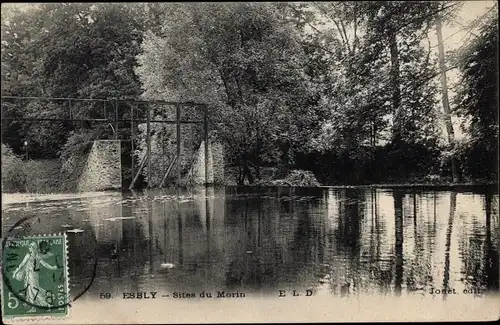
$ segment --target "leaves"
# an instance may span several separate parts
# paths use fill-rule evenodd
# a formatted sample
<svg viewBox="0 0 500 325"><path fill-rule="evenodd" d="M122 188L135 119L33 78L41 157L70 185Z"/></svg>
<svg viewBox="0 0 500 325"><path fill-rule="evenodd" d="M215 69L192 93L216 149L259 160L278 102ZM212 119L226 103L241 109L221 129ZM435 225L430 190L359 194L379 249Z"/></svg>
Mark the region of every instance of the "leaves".
<svg viewBox="0 0 500 325"><path fill-rule="evenodd" d="M229 154L241 163L250 159L257 162L277 160L280 144L293 143L299 149L301 141L308 136L309 123L304 112L314 113L308 102L313 95L308 84L308 78L302 66L306 55L294 40L295 33L290 25L281 23L276 8L270 4L173 4L166 7L170 20L164 21L161 35L148 33L143 44L143 54L139 56L139 66L136 70L144 86L146 98L205 102L211 105L211 119L224 122L223 126L217 128L217 134L224 143Z"/></svg>
<svg viewBox="0 0 500 325"><path fill-rule="evenodd" d="M142 39L142 21L136 13L137 8L121 4L40 4L32 6L29 10L22 10L22 6L16 7L6 20L2 19L2 95L87 98L137 98L141 92L139 81L133 70L136 64L136 57L140 50L139 45ZM66 123L42 122L44 123L24 123L20 129L17 122L2 130L4 136L11 138L29 138L33 157L55 157L77 125ZM61 118L68 117L69 110L68 103L62 102L34 101L10 102L9 111L15 110L19 117L31 118L44 117ZM102 116L102 105L92 104L83 105L73 103L73 113L80 118ZM19 151L18 145L13 149Z"/></svg>
<svg viewBox="0 0 500 325"><path fill-rule="evenodd" d="M498 15L489 18L481 28L479 37L473 40L471 44L458 53L458 62L462 75L462 79L457 90L456 103L458 113L463 117L465 122L462 126L469 136L458 146L457 155L464 162L463 167L468 176L474 178L496 178L498 168L496 159L489 159L480 163L476 160L478 156L492 157L498 155L498 24Z"/></svg>
<svg viewBox="0 0 500 325"><path fill-rule="evenodd" d="M296 157L317 154L332 155L339 161L359 161L364 165L376 158L375 149L385 144L388 156L399 150L417 152L425 147L433 154L440 148L439 104L437 100L437 62L431 51L429 33L433 31L437 14L449 24L456 23L459 2L348 1L342 2L279 3L35 4L28 7L12 6L2 11L2 95L92 98L137 98L208 103L211 130L224 145L228 161L244 170L248 179L263 165L290 166ZM451 53L449 66L459 65L464 79L458 90L458 113L468 118L466 130L475 142L495 140L499 129L490 122L498 119L496 83L497 76L491 67L496 65L498 31L493 24L486 24L479 37L460 53ZM105 125L84 126L78 123L12 123L4 124L2 135L16 153L20 153L23 140L29 139L33 157L61 156L66 160L85 151L92 137L111 137L111 128ZM10 117L62 117L69 114L69 103L2 101L2 111ZM155 125L153 129L153 148L173 154L175 131ZM107 108L99 104L71 103L73 117L101 117ZM187 158L199 145L202 131L188 126L182 131ZM144 131L141 125L137 156L141 158L145 150ZM154 107L154 115L173 114ZM493 148L492 142L484 142L481 148ZM190 157L181 162L187 171ZM128 110L120 110L120 118L126 116ZM187 116L202 118L190 111Z"/></svg>

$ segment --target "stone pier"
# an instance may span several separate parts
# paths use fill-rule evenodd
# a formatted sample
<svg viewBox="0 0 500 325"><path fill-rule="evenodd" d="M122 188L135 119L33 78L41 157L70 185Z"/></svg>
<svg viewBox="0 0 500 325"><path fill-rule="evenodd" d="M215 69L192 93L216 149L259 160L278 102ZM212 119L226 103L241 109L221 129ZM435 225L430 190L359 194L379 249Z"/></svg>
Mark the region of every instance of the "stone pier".
<svg viewBox="0 0 500 325"><path fill-rule="evenodd" d="M208 171L207 184L224 184L224 156L223 147L220 143L216 142L209 141L208 150ZM193 165L192 170L193 179L195 184L205 184L205 146L204 141L202 141L196 155L196 158Z"/></svg>
<svg viewBox="0 0 500 325"><path fill-rule="evenodd" d="M118 190L122 188L121 166L121 144L120 140L96 140L94 142L86 163L85 167L80 177L78 184L78 192L86 192L107 190L114 189Z"/></svg>

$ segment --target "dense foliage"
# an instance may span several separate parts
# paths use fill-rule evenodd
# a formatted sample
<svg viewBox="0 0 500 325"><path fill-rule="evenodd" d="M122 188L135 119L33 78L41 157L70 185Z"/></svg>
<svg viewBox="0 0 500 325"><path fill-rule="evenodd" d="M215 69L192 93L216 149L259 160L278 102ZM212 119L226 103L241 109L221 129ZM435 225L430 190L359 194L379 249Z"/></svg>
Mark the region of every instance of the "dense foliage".
<svg viewBox="0 0 500 325"><path fill-rule="evenodd" d="M434 32L437 19L443 19L443 24L453 22L460 7L458 2L401 1L383 2L272 3L50 4L35 4L2 8L2 96L40 96L45 97L147 99L202 102L209 105L211 138L224 144L227 164L239 170L238 183L259 183L262 168L276 168L275 179L286 179L292 169L311 170L322 184L343 183L420 181L431 173L447 178L451 173L450 159L455 158L467 180L496 180L498 145L498 32L496 11L491 11L486 23L479 21L482 32L454 54L463 79L456 90L453 113L467 121L463 126L466 137L450 150L442 128L438 61L430 44L429 35ZM93 140L114 137L113 130L107 123L33 122L5 121L2 125L2 141L12 148L12 155L24 153L26 140L31 158L60 158L62 179L68 179L68 190L76 179ZM114 108L95 103L33 100L2 100L2 116L30 118L51 117L103 118L112 115ZM152 185L158 185L175 152L175 126L152 124ZM202 128L183 125L182 170L186 174L202 139ZM139 164L146 151L145 124L137 127L135 168ZM172 107L153 106L152 118L176 117ZM129 177L131 144L123 144L124 175ZM193 119L202 119L202 112L186 108L183 114ZM129 139L129 125L117 130L119 138ZM129 107L119 107L119 118L130 118Z"/></svg>
<svg viewBox="0 0 500 325"><path fill-rule="evenodd" d="M2 160L1 164L2 172L2 192L16 191L25 187L26 176L22 165L22 160L11 151L13 150L2 143L1 146L1 150Z"/></svg>
<svg viewBox="0 0 500 325"><path fill-rule="evenodd" d="M133 71L142 36L143 22L135 7L118 4L39 4L28 7L13 7L12 11L2 11L2 95L82 98L137 98L141 92L139 81ZM96 124L46 121L34 123L28 122L6 122L2 126L2 139L13 147L14 152L20 153L24 150L23 141L27 140L31 158L51 158L60 157L63 161L62 172L71 188L79 170L78 165L90 148L92 140L112 137L113 131L107 124ZM32 118L102 118L113 113L112 108L89 102L74 102L37 100L25 101L4 100L1 105L5 116Z"/></svg>
<svg viewBox="0 0 500 325"><path fill-rule="evenodd" d="M253 182L255 176L249 166L255 166L257 172L262 163L273 163L287 157L290 150L300 150L312 132L317 121L317 107L313 105L315 93L304 72L303 64L306 60L304 51L294 40L297 33L290 24L284 24L273 4L241 3L223 4L178 4L165 6L165 16L160 33L148 33L143 44L144 53L139 56L139 66L137 70L145 89L145 97L151 99L169 98L185 101L208 102L212 108L210 112L211 120L224 122L215 125L219 139L225 144L226 152L234 163L241 165L249 182Z"/></svg>
<svg viewBox="0 0 500 325"><path fill-rule="evenodd" d="M458 112L466 118L463 127L468 136L460 145L457 153L460 158L465 175L473 179L495 179L498 174L498 127L498 82L499 78L498 69L498 18L493 15L481 29L480 34L461 54L459 62L463 75L458 91L457 102Z"/></svg>

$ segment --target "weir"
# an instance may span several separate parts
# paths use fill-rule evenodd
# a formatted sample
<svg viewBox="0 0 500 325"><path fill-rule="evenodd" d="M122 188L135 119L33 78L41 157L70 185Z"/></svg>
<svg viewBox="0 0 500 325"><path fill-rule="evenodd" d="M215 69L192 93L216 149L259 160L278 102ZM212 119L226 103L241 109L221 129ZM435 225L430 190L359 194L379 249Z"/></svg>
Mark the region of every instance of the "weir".
<svg viewBox="0 0 500 325"><path fill-rule="evenodd" d="M121 140L96 140L93 144L84 168L78 182L77 188L79 192L85 192L122 189ZM205 146L205 141L202 141L195 155L195 160L186 177L191 179L195 185L214 184L223 184L224 180L224 154L222 145L214 141L208 141L208 146ZM160 185L162 188L165 184L165 178ZM205 148L208 148L207 158L205 155ZM170 167L177 161L174 158ZM141 167L137 172L140 173ZM141 166L145 165L142 162Z"/></svg>

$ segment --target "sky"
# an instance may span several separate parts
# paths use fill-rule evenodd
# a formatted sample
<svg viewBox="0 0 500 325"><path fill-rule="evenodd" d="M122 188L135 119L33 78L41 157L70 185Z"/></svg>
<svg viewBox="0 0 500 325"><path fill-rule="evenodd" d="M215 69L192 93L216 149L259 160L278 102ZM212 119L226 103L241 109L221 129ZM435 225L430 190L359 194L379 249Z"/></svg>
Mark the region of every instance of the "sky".
<svg viewBox="0 0 500 325"><path fill-rule="evenodd" d="M444 25L442 31L445 42L445 49L451 50L459 48L467 38L467 31L462 30L460 25L467 27L472 22L483 15L495 5L495 1L463 1L464 4L458 14L457 18L458 24L448 24ZM435 38L435 42L437 42L437 38Z"/></svg>
<svg viewBox="0 0 500 325"><path fill-rule="evenodd" d="M474 21L484 16L494 5L496 1L463 1L463 5L457 16L456 23L449 24L444 24L442 28L443 40L445 52L456 50L458 49L469 41L474 37L470 32L474 33L477 31L477 27L470 30L468 28ZM450 99L450 103L453 103L454 93L452 90L454 85L460 82L460 77L457 70L449 70L447 74L448 87L450 88L449 95ZM464 135L459 127L460 121L456 118L452 117L455 134L457 139L463 138ZM437 56L437 36L435 32L429 35L430 41ZM443 134L444 132L444 122L443 124Z"/></svg>

